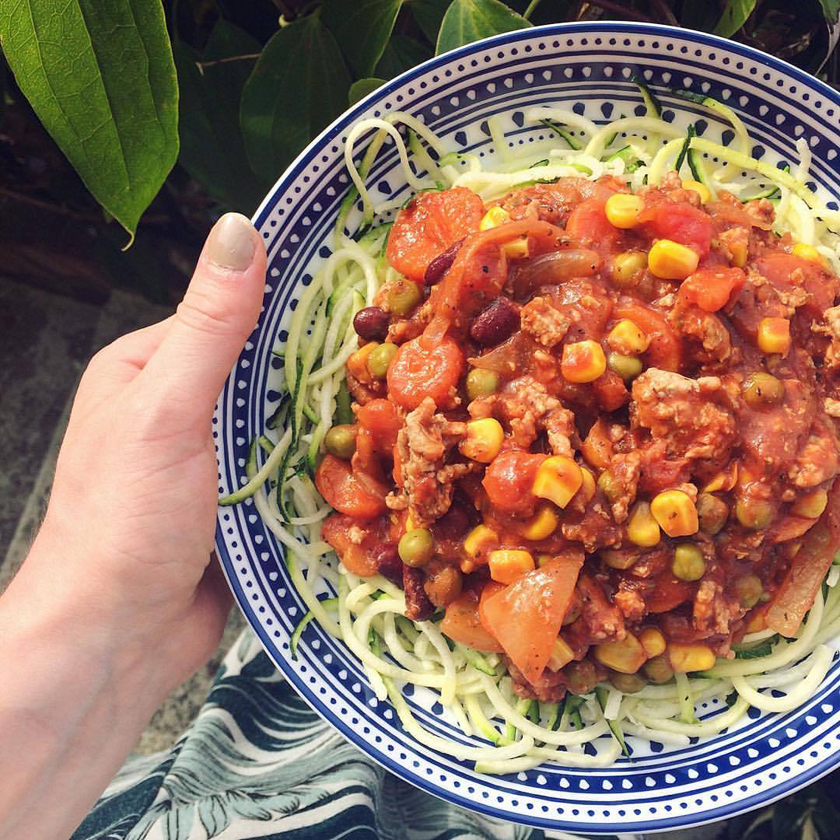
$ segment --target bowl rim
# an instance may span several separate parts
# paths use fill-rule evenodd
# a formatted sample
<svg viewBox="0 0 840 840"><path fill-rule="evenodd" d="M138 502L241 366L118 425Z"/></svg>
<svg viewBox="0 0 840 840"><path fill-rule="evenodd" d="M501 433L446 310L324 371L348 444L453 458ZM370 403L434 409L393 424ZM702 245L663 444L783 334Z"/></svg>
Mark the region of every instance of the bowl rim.
<svg viewBox="0 0 840 840"><path fill-rule="evenodd" d="M396 759L364 749L365 740L318 698L308 692L307 687L279 651L253 609L229 557L220 515L217 520L215 549L227 581L250 629L260 641L264 651L309 706L344 737L363 751L367 757L404 781L440 799L483 815L543 829L575 832L585 830L590 834L620 834L628 831L654 833L704 825L766 806L816 781L840 765L840 749L803 772L748 797L697 813L686 812L654 820L648 819L632 820L629 825L618 822L583 827L579 824L529 813L500 815L498 810L466 795L443 790L418 775L414 775ZM343 112L316 136L280 174L250 219L259 230L287 188L310 162L311 155L323 145L338 136L373 104L417 77L489 47L527 41L544 36L577 33L630 33L679 38L710 46L757 62L795 79L810 89L818 91L835 105L840 107L840 92L798 67L753 48L719 36L668 25L620 21L595 21L548 24L494 35L433 57L388 81ZM737 71L727 69L721 71L737 77Z"/></svg>

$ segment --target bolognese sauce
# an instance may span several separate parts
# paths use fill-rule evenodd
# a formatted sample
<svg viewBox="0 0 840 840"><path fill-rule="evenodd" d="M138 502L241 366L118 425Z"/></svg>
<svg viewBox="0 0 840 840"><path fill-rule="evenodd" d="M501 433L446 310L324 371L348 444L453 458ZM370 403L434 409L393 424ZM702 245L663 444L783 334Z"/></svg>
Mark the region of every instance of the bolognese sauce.
<svg viewBox="0 0 840 840"><path fill-rule="evenodd" d="M420 193L396 216L385 255L400 277L382 286L373 305L354 316L360 346L345 365L356 422L333 429L315 477L317 488L334 510L321 532L354 575L383 574L404 588L408 617L423 621L443 609L442 631L456 642L504 655L517 693L544 701L587 692L601 680L665 682L676 673L707 670L747 633L767 628L792 637L811 604L840 543L836 478L840 465L836 423L840 415L840 283L815 250L771 231L775 207L765 198L743 203L722 189L713 201L704 189L673 174L633 195L618 178L569 178L517 188L488 206L466 187Z"/></svg>

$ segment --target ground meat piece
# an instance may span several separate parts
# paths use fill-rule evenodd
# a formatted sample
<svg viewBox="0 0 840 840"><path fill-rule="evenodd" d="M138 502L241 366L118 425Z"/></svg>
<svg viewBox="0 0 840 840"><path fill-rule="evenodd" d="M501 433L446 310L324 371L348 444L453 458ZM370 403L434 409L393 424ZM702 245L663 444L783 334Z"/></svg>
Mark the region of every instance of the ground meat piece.
<svg viewBox="0 0 840 840"><path fill-rule="evenodd" d="M552 347L561 342L565 336L571 323L571 319L554 307L550 298L546 297L536 297L526 304L520 312L522 330L533 336L536 341L546 347Z"/></svg>
<svg viewBox="0 0 840 840"><path fill-rule="evenodd" d="M587 553L593 553L600 548L617 546L621 544L622 534L621 528L614 522L604 504L596 499L588 505L582 518L575 522L564 522L561 529L563 536L568 540L582 543Z"/></svg>
<svg viewBox="0 0 840 840"><path fill-rule="evenodd" d="M663 572L670 562L670 553L668 549L664 547L657 547L652 550L642 554L629 570L629 574L638 579L646 579L654 577Z"/></svg>
<svg viewBox="0 0 840 840"><path fill-rule="evenodd" d="M736 254L746 256L748 250L750 229L744 226L737 225L720 233L718 237L718 241L722 247L723 256L731 262Z"/></svg>
<svg viewBox="0 0 840 840"><path fill-rule="evenodd" d="M613 601L626 619L631 622L638 622L643 618L647 611L644 599L641 591L643 584L634 580L625 578L620 581L618 590L613 597Z"/></svg>
<svg viewBox="0 0 840 840"><path fill-rule="evenodd" d="M426 300L414 312L409 319L402 318L394 320L389 327L387 341L399 345L420 335L431 320L434 314L434 310L430 301Z"/></svg>
<svg viewBox="0 0 840 840"><path fill-rule="evenodd" d="M811 328L815 332L824 334L828 336L830 340L830 344L825 353L824 362L827 367L835 368L840 366L840 306L835 306L824 311L824 325L814 323Z"/></svg>
<svg viewBox="0 0 840 840"><path fill-rule="evenodd" d="M700 581L694 598L693 613L694 628L703 635L728 634L731 621L741 617L743 610L735 602L731 603L724 593L722 584L712 579L705 579Z"/></svg>
<svg viewBox="0 0 840 840"><path fill-rule="evenodd" d="M540 677L535 683L531 683L508 657L504 656L502 658L506 665L512 682L512 688L517 695L526 699L534 699L544 702L559 702L566 695L566 678L562 669L556 672L546 668Z"/></svg>
<svg viewBox="0 0 840 840"><path fill-rule="evenodd" d="M624 522L628 517L628 511L636 496L640 474L641 454L637 451L631 451L627 453L618 453L611 460L609 470L612 477L610 498L613 518L618 523Z"/></svg>
<svg viewBox="0 0 840 840"><path fill-rule="evenodd" d="M632 384L633 401L630 408L633 425L648 428L653 437L665 440L667 454L673 458L724 460L729 454L737 436L737 428L734 416L728 409L718 404L714 399L725 397L721 392L721 380L716 377L704 377L694 380L672 372L651 368L640 375Z"/></svg>
<svg viewBox="0 0 840 840"><path fill-rule="evenodd" d="M373 400L384 396L386 392L386 385L384 381L374 381L368 384L362 382L352 374L350 370L346 368L346 380L350 393L355 401L360 405L364 405Z"/></svg>
<svg viewBox="0 0 840 840"><path fill-rule="evenodd" d="M838 447L837 438L832 427L825 418L818 417L811 429L807 440L798 455L795 463L788 473L796 486L802 488L814 487L835 477L838 472Z"/></svg>
<svg viewBox="0 0 840 840"><path fill-rule="evenodd" d="M765 198L751 200L745 203L744 208L748 215L754 219L757 225L763 228L769 228L774 220L775 216L775 206L771 201Z"/></svg>
<svg viewBox="0 0 840 840"><path fill-rule="evenodd" d="M729 333L721 320L713 314L705 312L698 307L692 306L681 313L678 328L683 335L695 338L699 341L708 359L720 362L728 360L733 352Z"/></svg>
<svg viewBox="0 0 840 840"><path fill-rule="evenodd" d="M832 398L826 397L823 402L825 412L831 417L840 419L840 400Z"/></svg>
<svg viewBox="0 0 840 840"><path fill-rule="evenodd" d="M574 414L570 410L560 407L553 410L545 417L543 422L553 454L573 457L572 439L577 437Z"/></svg>
<svg viewBox="0 0 840 840"><path fill-rule="evenodd" d="M612 640L622 640L626 635L623 616L619 609L608 601L603 589L595 579L584 571L578 578L577 589L582 599L582 616L570 627L575 627L581 621L586 630L589 645ZM580 637L580 630L575 632Z"/></svg>
<svg viewBox="0 0 840 840"><path fill-rule="evenodd" d="M465 423L448 421L442 414L437 413L434 401L428 396L416 409L406 415L405 424L400 430L397 437L397 445L400 458L404 493L411 515L418 527L431 523L446 513L451 504L453 492L453 481L468 470L445 469L444 459L447 453L465 435ZM397 509L398 500L389 496L386 502L390 508Z"/></svg>

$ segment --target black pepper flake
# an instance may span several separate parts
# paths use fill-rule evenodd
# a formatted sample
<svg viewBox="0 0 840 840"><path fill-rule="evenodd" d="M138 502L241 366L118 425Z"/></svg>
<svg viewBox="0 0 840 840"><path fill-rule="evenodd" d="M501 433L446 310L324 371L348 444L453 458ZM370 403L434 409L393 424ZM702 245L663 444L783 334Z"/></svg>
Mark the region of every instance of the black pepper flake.
<svg viewBox="0 0 840 840"><path fill-rule="evenodd" d="M485 273L485 274L489 272L489 267L486 265L482 265L482 272Z"/></svg>

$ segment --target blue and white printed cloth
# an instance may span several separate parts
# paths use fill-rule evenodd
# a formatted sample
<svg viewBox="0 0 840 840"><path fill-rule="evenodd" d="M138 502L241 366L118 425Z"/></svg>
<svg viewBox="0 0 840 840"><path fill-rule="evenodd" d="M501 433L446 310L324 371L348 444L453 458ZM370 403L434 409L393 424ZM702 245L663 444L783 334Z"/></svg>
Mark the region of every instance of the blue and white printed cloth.
<svg viewBox="0 0 840 840"><path fill-rule="evenodd" d="M250 631L245 631L226 657L203 708L194 723L170 751L129 760L71 840L77 840L334 840L562 840L573 835L536 830L472 813L431 796L397 779L355 748L312 711L275 668ZM635 835L622 835L612 840L641 840Z"/></svg>

